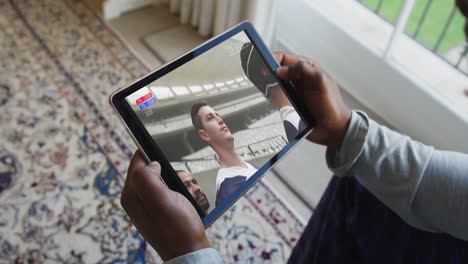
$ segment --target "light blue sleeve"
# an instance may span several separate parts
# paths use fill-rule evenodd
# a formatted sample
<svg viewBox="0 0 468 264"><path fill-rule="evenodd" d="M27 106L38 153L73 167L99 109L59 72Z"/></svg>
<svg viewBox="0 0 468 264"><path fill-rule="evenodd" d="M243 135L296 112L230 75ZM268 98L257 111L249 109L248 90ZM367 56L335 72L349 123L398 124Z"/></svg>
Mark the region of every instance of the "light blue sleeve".
<svg viewBox="0 0 468 264"><path fill-rule="evenodd" d="M212 248L206 248L204 249L199 250L183 255L179 256L168 261L164 263L166 264L218 264L223 263L223 261L218 251Z"/></svg>
<svg viewBox="0 0 468 264"><path fill-rule="evenodd" d="M434 148L413 140L407 136L398 133L378 124L369 118L364 112L353 111L350 124L340 151L327 150L327 162L330 169L338 176L348 173L355 176L359 182L410 225L427 231L448 233L453 236L468 241L468 226L466 222L468 218L468 155L459 153L434 150Z"/></svg>

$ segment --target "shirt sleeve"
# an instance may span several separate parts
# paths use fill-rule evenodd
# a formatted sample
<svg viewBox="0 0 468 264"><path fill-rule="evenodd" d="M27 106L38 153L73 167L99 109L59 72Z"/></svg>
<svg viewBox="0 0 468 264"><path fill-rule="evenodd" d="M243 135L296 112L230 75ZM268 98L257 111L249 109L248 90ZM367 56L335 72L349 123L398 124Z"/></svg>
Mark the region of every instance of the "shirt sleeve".
<svg viewBox="0 0 468 264"><path fill-rule="evenodd" d="M413 226L427 231L447 233L461 239L468 240L468 227L465 222L468 217L468 155L460 153L434 150L434 148L413 140L407 136L398 133L378 124L369 118L364 112L353 111L350 124L340 151L327 150L326 158L329 168L339 176L348 173L352 175L382 202L400 216L404 221Z"/></svg>
<svg viewBox="0 0 468 264"><path fill-rule="evenodd" d="M176 257L164 263L168 264L216 264L223 263L223 261L218 251L212 248L207 248L196 251L183 255Z"/></svg>
<svg viewBox="0 0 468 264"><path fill-rule="evenodd" d="M215 204L216 208L218 206L234 192L243 184L244 184L247 179L247 177L238 175L240 176L229 177L231 178L226 178L221 184L219 190L217 190Z"/></svg>

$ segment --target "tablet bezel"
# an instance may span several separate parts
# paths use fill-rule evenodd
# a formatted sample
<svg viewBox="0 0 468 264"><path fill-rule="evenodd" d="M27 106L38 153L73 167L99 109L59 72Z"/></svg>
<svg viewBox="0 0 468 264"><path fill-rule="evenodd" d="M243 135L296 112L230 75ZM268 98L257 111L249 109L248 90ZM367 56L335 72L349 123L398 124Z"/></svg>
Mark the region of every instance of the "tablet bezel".
<svg viewBox="0 0 468 264"><path fill-rule="evenodd" d="M307 123L306 112L302 102L295 93L294 87L292 83L278 80L280 82L291 102L306 125L306 128L268 161L238 189L219 205L206 215L197 204L178 176L163 153L129 105L125 98L135 92L174 70L211 49L240 32L245 32L251 42L258 50L266 64L276 77L275 71L279 66L270 52L250 22L245 21L217 36L207 41L199 46L148 74L140 79L113 93L109 98L110 103L113 107L128 132L140 150L142 150L148 161L158 161L161 165L161 176L169 188L182 194L192 203L200 216L206 229L230 207L258 181L262 178L265 173L278 161L300 140L312 129L311 124Z"/></svg>

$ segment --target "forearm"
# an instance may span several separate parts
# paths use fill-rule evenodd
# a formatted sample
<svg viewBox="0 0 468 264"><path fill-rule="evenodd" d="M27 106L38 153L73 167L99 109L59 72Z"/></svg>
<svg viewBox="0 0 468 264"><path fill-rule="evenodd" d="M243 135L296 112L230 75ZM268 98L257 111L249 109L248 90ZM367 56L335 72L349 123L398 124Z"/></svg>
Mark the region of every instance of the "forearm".
<svg viewBox="0 0 468 264"><path fill-rule="evenodd" d="M412 140L408 137L397 133L368 119L366 115L353 112L352 119L340 152L327 151L327 161L331 169L338 175L342 175L347 172L356 177L365 187L409 224L424 230L445 232L460 238L468 239L462 227L468 213L467 203L464 201L468 192L468 184L466 172L468 171L468 159L467 155L456 153L457 159L451 158L447 152L435 151L433 148ZM440 181L457 190L445 191L440 190L434 198L434 187L441 184ZM467 214L462 218L453 218L452 215ZM454 229L446 228L448 221ZM438 199L439 203L435 203L430 199ZM433 221L435 217L440 221Z"/></svg>

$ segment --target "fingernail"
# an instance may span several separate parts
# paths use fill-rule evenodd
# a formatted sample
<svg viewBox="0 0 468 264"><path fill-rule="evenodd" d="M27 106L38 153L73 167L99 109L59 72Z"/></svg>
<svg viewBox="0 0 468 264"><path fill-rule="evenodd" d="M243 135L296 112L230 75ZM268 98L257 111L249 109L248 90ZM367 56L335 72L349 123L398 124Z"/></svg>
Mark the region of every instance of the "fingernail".
<svg viewBox="0 0 468 264"><path fill-rule="evenodd" d="M277 75L282 76L286 75L288 71L288 67L281 67L277 69L277 72L276 70Z"/></svg>
<svg viewBox="0 0 468 264"><path fill-rule="evenodd" d="M147 165L150 166L157 168L160 168L161 167L159 163L160 162L154 161L151 162Z"/></svg>

